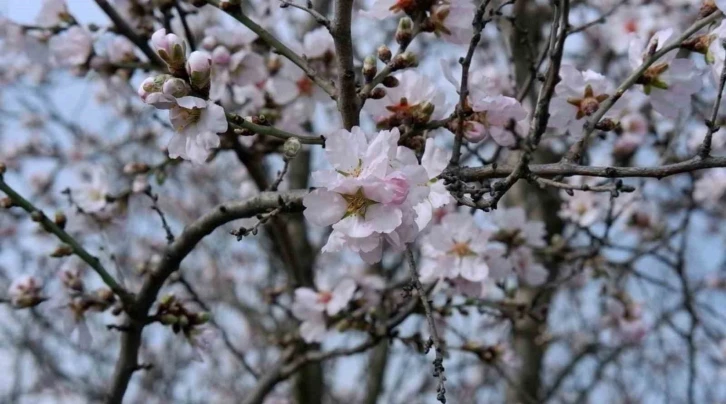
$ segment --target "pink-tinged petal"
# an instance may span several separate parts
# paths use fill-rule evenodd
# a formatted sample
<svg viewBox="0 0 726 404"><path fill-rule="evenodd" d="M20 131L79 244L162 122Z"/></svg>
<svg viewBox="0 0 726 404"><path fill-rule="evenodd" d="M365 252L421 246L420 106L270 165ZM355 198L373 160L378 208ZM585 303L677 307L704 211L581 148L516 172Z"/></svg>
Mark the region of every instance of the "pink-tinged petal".
<svg viewBox="0 0 726 404"><path fill-rule="evenodd" d="M475 282L483 281L487 277L489 272L489 268L485 261L475 257L465 257L461 259L460 268L460 275L464 278L470 281Z"/></svg>
<svg viewBox="0 0 726 404"><path fill-rule="evenodd" d="M177 100L173 96L169 95L159 92L155 93L151 93L145 96L144 101L146 104L151 105L158 109L167 110L172 108L177 105Z"/></svg>
<svg viewBox="0 0 726 404"><path fill-rule="evenodd" d="M201 109L207 107L207 102L201 98L190 96L185 96L177 99L177 103L180 107L188 109L198 108Z"/></svg>
<svg viewBox="0 0 726 404"><path fill-rule="evenodd" d="M332 290L332 298L328 303L326 309L329 316L334 316L347 306L354 294L357 287L356 282L349 278L345 278Z"/></svg>
<svg viewBox="0 0 726 404"><path fill-rule="evenodd" d="M206 110L202 114L203 127L210 132L219 133L227 132L228 124L225 113L224 108L210 101L208 102Z"/></svg>
<svg viewBox="0 0 726 404"><path fill-rule="evenodd" d="M304 341L309 343L318 342L322 342L323 339L327 330L324 318L323 319L322 315L313 320L309 320L304 322L300 325L300 334Z"/></svg>
<svg viewBox="0 0 726 404"><path fill-rule="evenodd" d="M294 82L285 78L275 76L269 79L266 83L265 88L272 98L275 103L279 105L285 105L297 98L300 93L297 84Z"/></svg>
<svg viewBox="0 0 726 404"><path fill-rule="evenodd" d="M339 194L325 190L317 189L305 196L303 200L303 204L306 208L304 212L305 218L315 225L323 227L331 225L341 220L345 214L347 209L347 204L344 198Z"/></svg>
<svg viewBox="0 0 726 404"><path fill-rule="evenodd" d="M514 135L509 131L501 127L491 127L489 132L492 138L495 142L501 146L506 147L513 147L516 143L516 139Z"/></svg>
<svg viewBox="0 0 726 404"><path fill-rule="evenodd" d="M168 152L170 158L187 158L186 149L187 137L179 133L175 133L170 141L168 145Z"/></svg>

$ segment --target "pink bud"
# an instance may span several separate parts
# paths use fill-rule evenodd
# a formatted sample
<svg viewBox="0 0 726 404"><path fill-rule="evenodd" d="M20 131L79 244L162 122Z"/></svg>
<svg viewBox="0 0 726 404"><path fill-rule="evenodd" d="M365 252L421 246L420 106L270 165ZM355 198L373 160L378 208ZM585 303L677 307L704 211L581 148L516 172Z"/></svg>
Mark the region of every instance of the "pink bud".
<svg viewBox="0 0 726 404"><path fill-rule="evenodd" d="M188 84L184 80L177 78L172 78L165 81L162 88L162 92L165 94L170 95L176 98L180 98L185 96L189 94L191 90Z"/></svg>
<svg viewBox="0 0 726 404"><path fill-rule="evenodd" d="M212 52L212 60L214 64L221 65L226 65L230 62L231 56L229 51L226 47L222 46L217 46Z"/></svg>
<svg viewBox="0 0 726 404"><path fill-rule="evenodd" d="M404 176L400 175L396 175L385 180L388 188L392 191L392 198L390 202L391 204L398 205L402 204L406 199L408 195L410 187L408 182Z"/></svg>
<svg viewBox="0 0 726 404"><path fill-rule="evenodd" d="M191 53L187 62L186 66L190 79L191 85L198 89L203 89L209 85L211 74L211 65L212 61L209 55L205 52L200 51L196 51Z"/></svg>
<svg viewBox="0 0 726 404"><path fill-rule="evenodd" d="M181 68L184 64L186 53L186 44L180 37L172 33L166 34L166 29L160 29L153 34L151 38L151 43L157 53L171 68L176 69Z"/></svg>

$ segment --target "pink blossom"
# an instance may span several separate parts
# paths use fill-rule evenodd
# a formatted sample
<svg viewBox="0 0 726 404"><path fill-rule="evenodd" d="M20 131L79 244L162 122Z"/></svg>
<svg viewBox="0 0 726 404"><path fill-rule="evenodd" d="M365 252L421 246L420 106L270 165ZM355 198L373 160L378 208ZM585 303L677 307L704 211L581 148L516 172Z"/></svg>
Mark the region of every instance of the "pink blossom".
<svg viewBox="0 0 726 404"><path fill-rule="evenodd" d="M318 342L322 341L327 328L324 315L334 316L343 310L348 304L352 298L357 287L356 282L349 278L345 278L338 283L332 288L319 280L317 290L305 287L302 287L295 290L295 299L292 308L293 313L298 319L302 321L300 328L301 337L307 342Z"/></svg>
<svg viewBox="0 0 726 404"><path fill-rule="evenodd" d="M473 3L469 0L441 0L434 5L431 9L431 15L430 19L434 26L434 33L438 36L447 41L457 44L468 44L473 34L473 29L471 21L476 9Z"/></svg>
<svg viewBox="0 0 726 404"><path fill-rule="evenodd" d="M677 118L680 113L690 110L691 96L701 89L702 84L701 75L694 62L688 59L675 59L675 51L672 51L649 67L640 79L639 83L649 98L655 110L668 118ZM648 43L641 38L634 37L630 44L629 58L632 67L637 68L642 65L645 54L655 47L656 51L662 48L670 41L674 31L670 28L655 33Z"/></svg>
<svg viewBox="0 0 726 404"><path fill-rule="evenodd" d="M40 11L35 20L39 26L48 27L52 27L57 26L64 22L72 21L72 17L70 14L65 0L44 0Z"/></svg>
<svg viewBox="0 0 726 404"><path fill-rule="evenodd" d="M87 62L92 51L93 41L90 33L78 25L75 25L50 39L49 46L54 61L58 66L69 67L77 67L83 65Z"/></svg>
<svg viewBox="0 0 726 404"><path fill-rule="evenodd" d="M161 59L165 61L170 67L177 69L183 68L186 60L186 44L183 39L173 33L166 34L166 29L163 28L156 31L151 38L151 44Z"/></svg>
<svg viewBox="0 0 726 404"><path fill-rule="evenodd" d="M588 227L595 223L600 218L601 212L600 206L597 198L593 192L575 191L573 196L565 196L563 192L563 201L559 216L564 219L569 220L583 227Z"/></svg>
<svg viewBox="0 0 726 404"><path fill-rule="evenodd" d="M210 150L219 146L220 142L217 133L227 132L228 126L224 109L212 102L188 96L177 100L178 105L170 109L170 118L172 125L176 131L168 146L170 158L180 157L198 164L204 163Z"/></svg>
<svg viewBox="0 0 726 404"><path fill-rule="evenodd" d="M468 141L476 143L484 139L489 135L498 145L506 147L513 147L516 143L516 138L512 133L514 126L511 130L506 127L524 119L527 117L527 113L519 102L514 98L498 95L500 96L487 96L474 101L471 106L474 112L471 119L465 123L466 128L464 134Z"/></svg>
<svg viewBox="0 0 726 404"><path fill-rule="evenodd" d="M88 165L82 168L79 173L79 181L71 188L74 201L82 210L88 213L97 213L105 209L108 204L107 196L109 196L108 177L106 170L101 166Z"/></svg>
<svg viewBox="0 0 726 404"><path fill-rule="evenodd" d="M408 70L396 76L400 82L397 87L386 89L386 96L377 100L367 100L363 109L370 114L378 125L385 128L394 127L406 122L425 123L432 119L439 119L446 113L445 95L426 77L413 70Z"/></svg>
<svg viewBox="0 0 726 404"><path fill-rule="evenodd" d="M135 50L135 45L129 41L125 36L115 35L108 43L106 50L106 52L109 62L116 64L121 64L130 62L136 59Z"/></svg>
<svg viewBox="0 0 726 404"><path fill-rule="evenodd" d="M422 239L422 257L420 273L423 280L432 281L438 278L456 278L460 276L468 281L479 282L486 279L490 271L489 261L493 258L503 255L505 249L502 244L489 240L494 232L494 228L480 228L469 215L460 213L452 213L445 216L440 224L433 226L430 233Z"/></svg>
<svg viewBox="0 0 726 404"><path fill-rule="evenodd" d="M303 47L303 54L309 59L321 58L328 54L334 54L335 50L333 38L329 31L324 27L319 27L308 32L304 35L302 47Z"/></svg>
<svg viewBox="0 0 726 404"><path fill-rule="evenodd" d="M569 65L563 65L560 70L561 81L556 85L555 90L556 95L551 102L550 109L551 116L548 122L549 127L557 129L562 133L568 131L572 137L581 137L587 118L595 113L600 107L601 103L608 99L614 92L613 86L604 76L590 70L582 72ZM618 103L609 110L607 116L616 114Z"/></svg>

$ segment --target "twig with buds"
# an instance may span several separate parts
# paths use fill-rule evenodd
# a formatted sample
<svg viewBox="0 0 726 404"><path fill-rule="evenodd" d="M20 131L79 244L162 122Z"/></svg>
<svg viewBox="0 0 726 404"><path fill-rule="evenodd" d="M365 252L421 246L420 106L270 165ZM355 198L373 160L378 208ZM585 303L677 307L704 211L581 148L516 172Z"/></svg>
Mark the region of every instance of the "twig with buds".
<svg viewBox="0 0 726 404"><path fill-rule="evenodd" d="M319 24L323 26L331 33L331 24L329 19L321 14L315 10L311 1L307 1L307 3L305 6L297 4L290 0L281 0L281 4L280 7L283 8L291 7L299 9L306 12L312 16Z"/></svg>
<svg viewBox="0 0 726 404"><path fill-rule="evenodd" d="M444 374L443 359L444 347L437 330L430 302L429 302L427 293L420 281L413 252L409 246L405 253L407 258L412 284L417 291L425 312L431 336L432 343L435 350L434 371L434 376L438 378L437 394L437 398L441 403L446 403L445 392L446 392L445 385L446 378Z"/></svg>
<svg viewBox="0 0 726 404"><path fill-rule="evenodd" d="M107 286L121 299L125 306L133 302L133 298L131 294L122 287L104 267L98 258L92 255L69 234L53 221L48 218L44 213L23 197L7 184L0 174L0 190L4 192L12 201L14 206L18 206L30 214L32 220L38 223L47 231L53 234L72 250L72 252L93 268Z"/></svg>

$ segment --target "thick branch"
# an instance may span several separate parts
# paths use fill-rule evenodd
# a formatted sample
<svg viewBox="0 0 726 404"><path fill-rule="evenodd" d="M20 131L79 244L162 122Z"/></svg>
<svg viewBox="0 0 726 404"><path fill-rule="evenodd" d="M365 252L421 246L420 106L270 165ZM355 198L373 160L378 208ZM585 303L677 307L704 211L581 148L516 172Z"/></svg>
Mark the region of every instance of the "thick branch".
<svg viewBox="0 0 726 404"><path fill-rule="evenodd" d="M166 248L163 258L153 270L142 286L133 309L133 317L142 318L146 316L167 278L178 269L181 262L196 246L203 238L219 227L233 220L251 217L279 207L282 202L289 211L298 211L302 209L302 199L307 191L292 191L283 193L263 193L244 201L223 203L185 228L175 241ZM129 331L122 333L120 357L116 367L110 395L107 402L115 404L121 403L130 379L134 371L138 368L137 364L138 356L144 324L137 324L130 318L127 322Z"/></svg>
<svg viewBox="0 0 726 404"><path fill-rule="evenodd" d="M353 49L351 31L353 0L337 0L335 4L335 12L332 32L336 53L336 57L338 72L338 108L342 118L344 126L348 130L359 124L359 119L358 100L356 90L356 81L353 60Z"/></svg>
<svg viewBox="0 0 726 404"><path fill-rule="evenodd" d="M711 157L703 158L695 157L688 160L658 167L617 167L589 166L563 163L541 164L530 165L527 169L531 173L540 177L571 176L579 175L595 177L618 178L635 177L662 178L678 174L710 168L726 167L726 157ZM457 174L459 178L465 181L474 181L493 178L501 178L510 175L516 167L506 166L489 167L463 168Z"/></svg>

